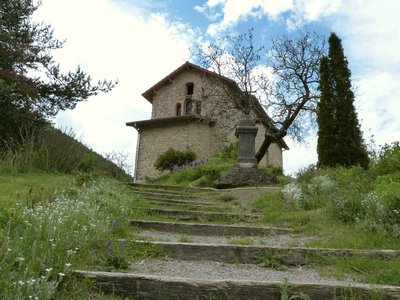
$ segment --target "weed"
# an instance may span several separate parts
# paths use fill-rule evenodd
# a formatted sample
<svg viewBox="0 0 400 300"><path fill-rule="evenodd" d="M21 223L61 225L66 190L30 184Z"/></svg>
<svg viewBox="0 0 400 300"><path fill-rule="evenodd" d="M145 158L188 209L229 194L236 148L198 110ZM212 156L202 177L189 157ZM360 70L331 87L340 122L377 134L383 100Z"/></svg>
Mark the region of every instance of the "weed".
<svg viewBox="0 0 400 300"><path fill-rule="evenodd" d="M284 264L284 262L282 256L270 250L266 250L261 254L257 256L254 257L253 260L254 263L263 267L276 269L277 270L286 270L287 268Z"/></svg>
<svg viewBox="0 0 400 300"><path fill-rule="evenodd" d="M179 242L184 243L190 243L191 241L189 236L185 234L182 234L179 239Z"/></svg>
<svg viewBox="0 0 400 300"><path fill-rule="evenodd" d="M236 199L236 197L232 195L226 194L227 195L223 195L219 197L218 196L218 200L225 202L230 202Z"/></svg>
<svg viewBox="0 0 400 300"><path fill-rule="evenodd" d="M306 294L301 292L299 293L297 293L293 292L293 289L297 287L290 285L289 280L285 277L283 281L279 286L279 289L281 298L279 299L284 300L308 300L312 299Z"/></svg>
<svg viewBox="0 0 400 300"><path fill-rule="evenodd" d="M153 258L162 257L166 255L163 246L153 245L151 243L130 241L126 247L130 257L135 260L140 260L146 258Z"/></svg>

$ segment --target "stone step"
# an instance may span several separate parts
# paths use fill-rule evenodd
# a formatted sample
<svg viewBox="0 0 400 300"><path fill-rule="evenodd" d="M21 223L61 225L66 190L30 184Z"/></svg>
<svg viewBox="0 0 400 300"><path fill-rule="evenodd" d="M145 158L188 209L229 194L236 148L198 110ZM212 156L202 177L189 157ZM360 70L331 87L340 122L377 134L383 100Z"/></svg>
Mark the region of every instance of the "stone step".
<svg viewBox="0 0 400 300"><path fill-rule="evenodd" d="M286 291L293 299L300 299L302 298L293 298L295 294L303 293L307 295L312 299L354 299L355 294L358 299L370 299L370 296L376 293L376 288L383 295L383 299L400 299L400 287L390 286L375 286L355 283L349 284L330 284L326 283L322 284L303 282L290 282L290 283L234 280L211 280L162 276L142 275L144 274L89 271L78 270L74 272L79 276L91 280L97 288L106 293L137 299L189 300L194 299L229 299L242 300L281 299L282 293Z"/></svg>
<svg viewBox="0 0 400 300"><path fill-rule="evenodd" d="M152 199L156 198L157 199L175 199L179 200L179 199L183 200L190 199L197 199L200 197L190 194L172 193L164 192L144 191L142 191L138 190L133 192L145 198Z"/></svg>
<svg viewBox="0 0 400 300"><path fill-rule="evenodd" d="M237 214L225 212L204 211L190 210L177 210L173 209L153 208L142 208L153 214L159 214L172 217L177 218L181 220L201 220L214 221L218 220L225 221L231 221L229 222L235 221L239 222L240 221L245 221L257 219L261 217L261 215L255 214Z"/></svg>
<svg viewBox="0 0 400 300"><path fill-rule="evenodd" d="M147 200L163 202L175 203L180 204L198 204L211 205L215 205L219 203L216 201L207 200L196 198L175 198L163 197L145 196L147 197L143 197Z"/></svg>
<svg viewBox="0 0 400 300"><path fill-rule="evenodd" d="M162 247L165 251L168 257L184 260L207 260L230 263L253 263L257 260L261 261L263 257L267 260L273 260L282 265L288 266L301 265L305 265L309 263L313 257L324 256L328 255L335 256L349 256L358 255L378 257L387 259L400 256L400 250L362 250L344 249L322 248L294 247L260 246L229 245L223 244L182 243L174 242L156 242L140 241L138 240L131 243L145 244Z"/></svg>
<svg viewBox="0 0 400 300"><path fill-rule="evenodd" d="M245 226L243 225L230 225L208 224L198 224L192 223L172 222L148 221L142 220L130 220L129 223L143 229L151 229L163 232L176 232L194 235L215 236L260 236L273 235L292 234L296 232L291 229L285 228Z"/></svg>
<svg viewBox="0 0 400 300"><path fill-rule="evenodd" d="M229 207L220 206L214 205L206 204L191 202L182 202L184 203L176 202L175 202L153 201L155 200L151 201L148 201L148 203L159 208L164 207L164 206L169 207L173 206L178 208L179 209L201 210L208 211L226 211L226 210L230 211L232 209Z"/></svg>
<svg viewBox="0 0 400 300"><path fill-rule="evenodd" d="M157 191L177 193L204 193L216 191L216 189L210 188L206 188L190 187L186 186L166 185L145 184L133 183L128 183L126 184L135 190L144 190Z"/></svg>

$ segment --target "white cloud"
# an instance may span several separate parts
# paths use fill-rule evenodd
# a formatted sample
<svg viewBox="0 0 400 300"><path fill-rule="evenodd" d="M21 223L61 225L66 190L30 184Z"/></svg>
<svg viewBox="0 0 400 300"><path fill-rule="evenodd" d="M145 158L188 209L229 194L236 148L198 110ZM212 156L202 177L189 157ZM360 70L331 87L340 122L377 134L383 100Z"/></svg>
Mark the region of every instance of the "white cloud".
<svg viewBox="0 0 400 300"><path fill-rule="evenodd" d="M133 7L118 7L110 0L44 0L35 17L53 26L56 36L67 40L63 49L55 51L55 58L65 70L75 69L79 65L96 80L106 78L111 80L118 79L119 84L113 91L107 94L101 94L77 105L76 109L60 113L55 120L57 125L61 127L72 127L76 132L78 136L82 136L85 142L96 151L102 153L114 151L121 152L130 152L134 157L136 141L136 131L130 127L126 127L125 123L130 121L149 118L151 113L151 105L140 95L151 86L184 62L189 56L189 45L194 33L184 24L176 22L170 22L166 16L161 14L144 14Z"/></svg>
<svg viewBox="0 0 400 300"><path fill-rule="evenodd" d="M356 104L360 109L360 118L364 132L371 130L372 134L374 134L377 144L381 145L399 140L400 130L400 118L398 114L400 110L400 83L400 76L396 77L390 74L382 72L383 73L370 74L355 82L358 88L357 93Z"/></svg>
<svg viewBox="0 0 400 300"><path fill-rule="evenodd" d="M289 146L291 150L283 152L284 158L283 163L284 161L284 173L287 175L295 175L300 169L305 168L312 164L316 164L317 160L316 145L317 147L317 139L315 138L310 139L306 144L300 144L296 142L290 137L286 137L285 140Z"/></svg>
<svg viewBox="0 0 400 300"><path fill-rule="evenodd" d="M212 9L218 5L215 4L221 4L223 13L221 21L211 24L206 32L212 36L216 36L222 31L236 25L239 21L246 20L249 16L257 18L263 15L267 15L273 19L281 13L290 9L293 5L291 0L270 1L270 0L227 0L223 1L214 1L213 5L206 4ZM219 15L214 10L213 15Z"/></svg>

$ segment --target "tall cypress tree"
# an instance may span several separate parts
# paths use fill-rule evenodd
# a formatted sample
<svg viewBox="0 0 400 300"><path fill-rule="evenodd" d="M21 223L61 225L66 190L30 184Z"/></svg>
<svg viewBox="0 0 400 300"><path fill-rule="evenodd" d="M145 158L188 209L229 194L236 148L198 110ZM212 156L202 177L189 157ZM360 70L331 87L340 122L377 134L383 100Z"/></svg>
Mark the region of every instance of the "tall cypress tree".
<svg viewBox="0 0 400 300"><path fill-rule="evenodd" d="M362 134L354 104L354 95L351 84L351 73L348 67L348 62L344 54L340 38L335 33L331 33L329 40L329 50L328 57L321 60L320 88L321 92L321 102L319 106L318 117L318 122L320 127L318 143L319 166L345 166L360 165L365 168L368 168L369 160L367 152L363 143ZM330 106L331 112L327 113L325 110Z"/></svg>
<svg viewBox="0 0 400 300"><path fill-rule="evenodd" d="M338 143L335 122L336 116L335 105L333 105L334 98L332 72L331 71L328 57L324 57L321 59L320 70L320 76L319 89L321 94L320 97L320 101L317 107L317 121L319 126L317 150L318 156L318 165L332 167L336 165L335 155L336 151L335 148Z"/></svg>

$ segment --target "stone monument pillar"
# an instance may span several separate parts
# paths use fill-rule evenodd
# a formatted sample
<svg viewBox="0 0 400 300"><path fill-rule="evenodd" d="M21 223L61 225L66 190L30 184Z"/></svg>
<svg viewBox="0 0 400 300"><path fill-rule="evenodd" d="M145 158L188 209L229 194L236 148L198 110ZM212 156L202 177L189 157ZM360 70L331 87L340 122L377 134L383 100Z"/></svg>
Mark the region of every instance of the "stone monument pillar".
<svg viewBox="0 0 400 300"><path fill-rule="evenodd" d="M236 163L236 166L242 168L257 168L257 161L255 157L255 140L257 133L258 129L255 124L256 124L255 120L251 119L247 117L240 120L237 128L235 134L239 140L238 147L238 155Z"/></svg>
<svg viewBox="0 0 400 300"><path fill-rule="evenodd" d="M237 128L235 134L239 140L237 161L235 166L222 174L220 178L216 183L216 188L231 188L243 186L252 186L265 185L277 183L276 177L270 175L265 171L257 168L257 160L255 157L255 140L258 129L256 126L256 122L248 116L246 116L240 120Z"/></svg>

